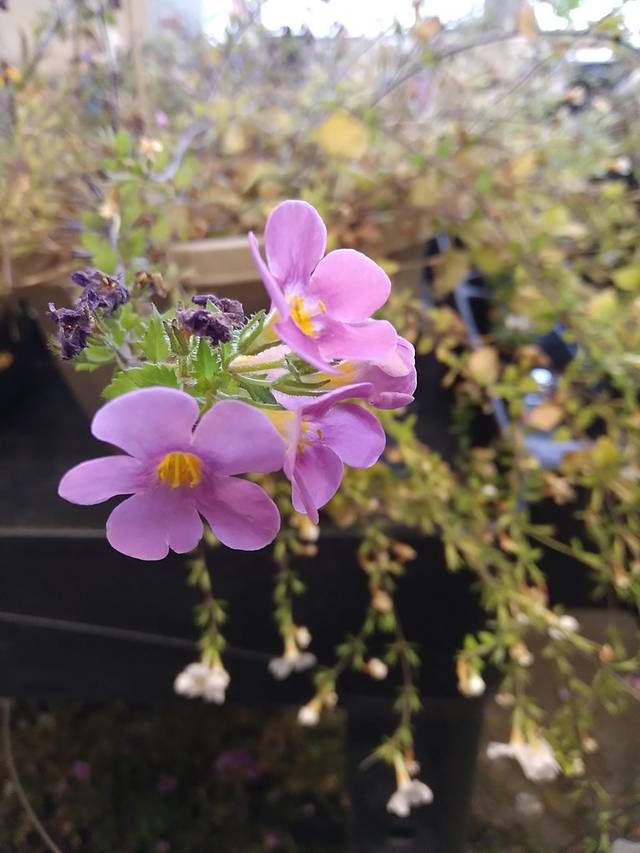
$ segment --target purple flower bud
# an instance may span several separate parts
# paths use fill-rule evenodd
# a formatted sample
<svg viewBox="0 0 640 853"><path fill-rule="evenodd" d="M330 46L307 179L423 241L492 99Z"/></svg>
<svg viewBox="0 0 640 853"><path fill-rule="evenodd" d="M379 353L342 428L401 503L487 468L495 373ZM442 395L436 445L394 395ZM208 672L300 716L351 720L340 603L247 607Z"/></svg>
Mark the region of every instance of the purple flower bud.
<svg viewBox="0 0 640 853"><path fill-rule="evenodd" d="M58 339L60 345L61 357L66 360L76 357L88 345L88 337L92 328L92 321L87 307L82 305L73 309L62 308L56 309L54 303L49 303L48 317L56 323Z"/></svg>
<svg viewBox="0 0 640 853"><path fill-rule="evenodd" d="M256 759L247 751L243 749L234 749L224 751L217 756L214 765L215 771L220 774L227 773L234 773L239 775L248 781L253 782L258 780L262 775L263 771Z"/></svg>
<svg viewBox="0 0 640 853"><path fill-rule="evenodd" d="M207 338L214 344L229 341L231 337L232 321L222 312L214 313L201 309L187 309L177 312L177 320L181 327L193 335Z"/></svg>
<svg viewBox="0 0 640 853"><path fill-rule="evenodd" d="M228 298L220 298L212 294L200 294L192 297L192 303L205 309L209 301L221 312L225 314L231 319L234 326L238 326L243 324L245 319L244 309L242 303L237 300Z"/></svg>
<svg viewBox="0 0 640 853"><path fill-rule="evenodd" d="M122 277L113 277L93 268L86 269L74 272L71 276L72 281L83 288L83 292L76 302L84 304L93 311L99 308L103 309L105 316L109 316L121 305L129 301L130 295L123 283Z"/></svg>
<svg viewBox="0 0 640 853"><path fill-rule="evenodd" d="M81 760L76 760L72 763L71 772L75 779L82 782L89 782L91 778L91 773L92 771L91 766L88 762Z"/></svg>

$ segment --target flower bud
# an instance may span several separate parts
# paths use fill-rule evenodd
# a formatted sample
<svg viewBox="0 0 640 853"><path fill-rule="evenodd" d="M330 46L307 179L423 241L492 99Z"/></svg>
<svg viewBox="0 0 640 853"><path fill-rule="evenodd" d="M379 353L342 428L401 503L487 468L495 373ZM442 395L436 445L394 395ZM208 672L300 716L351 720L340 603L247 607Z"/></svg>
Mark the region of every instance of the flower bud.
<svg viewBox="0 0 640 853"><path fill-rule="evenodd" d="M386 679L388 672L388 667L386 663L378 658L371 658L365 665L365 669L372 678L379 681Z"/></svg>

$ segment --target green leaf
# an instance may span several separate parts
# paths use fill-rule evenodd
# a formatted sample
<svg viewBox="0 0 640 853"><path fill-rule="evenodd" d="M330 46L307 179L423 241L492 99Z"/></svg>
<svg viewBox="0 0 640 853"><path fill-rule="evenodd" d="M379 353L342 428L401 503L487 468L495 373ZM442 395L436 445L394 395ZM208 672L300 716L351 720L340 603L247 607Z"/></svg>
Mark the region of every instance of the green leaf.
<svg viewBox="0 0 640 853"><path fill-rule="evenodd" d="M114 360L114 352L111 347L98 344L90 344L84 351L84 358L90 363L98 365L109 363Z"/></svg>
<svg viewBox="0 0 640 853"><path fill-rule="evenodd" d="M98 269L108 274L115 273L117 265L117 257L107 240L101 237L94 232L84 232L81 237L81 242L84 248L91 252L94 266Z"/></svg>
<svg viewBox="0 0 640 853"><path fill-rule="evenodd" d="M126 130L120 129L115 136L113 148L114 152L119 158L123 158L129 155L131 148L131 139L129 134Z"/></svg>
<svg viewBox="0 0 640 853"><path fill-rule="evenodd" d="M135 389L147 387L162 386L178 388L179 384L174 370L169 365L153 364L147 364L140 367L135 367L117 374L112 381L101 394L105 399L109 400Z"/></svg>
<svg viewBox="0 0 640 853"><path fill-rule="evenodd" d="M167 358L170 351L169 340L161 317L154 305L153 313L146 330L140 342L142 350L147 357L153 362L160 362Z"/></svg>
<svg viewBox="0 0 640 853"><path fill-rule="evenodd" d="M196 379L201 382L209 383L217 371L217 362L215 356L211 347L205 338L200 338L196 355L194 362L195 374Z"/></svg>

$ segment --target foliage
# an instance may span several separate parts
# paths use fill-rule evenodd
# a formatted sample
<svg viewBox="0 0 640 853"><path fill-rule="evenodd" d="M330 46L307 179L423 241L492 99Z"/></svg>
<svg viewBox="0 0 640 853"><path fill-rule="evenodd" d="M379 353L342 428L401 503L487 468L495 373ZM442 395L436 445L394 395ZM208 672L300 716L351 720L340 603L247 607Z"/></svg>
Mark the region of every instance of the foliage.
<svg viewBox="0 0 640 853"><path fill-rule="evenodd" d="M339 35L327 43L286 35L276 39L251 20L235 20L222 44L188 36L177 20L169 33L144 48L145 90L136 87L128 63L119 70L119 112L109 103L99 115L73 108L68 83L35 77L6 86L15 118L9 143L0 152L3 174L4 285L11 263L39 247L63 264L78 243L107 272L134 271L161 263L171 242L260 229L267 211L285 196L312 201L329 223L330 244L364 249L399 277L426 271L431 282L428 305L414 293L397 294L389 314L423 354L437 360L453 400L454 458L446 461L416 437L414 418L387 417L384 424L393 442L384 465L351 473L329 511L334 521L363 530L363 567L371 581L372 607L363 617L362 632L339 649L336 665L318 672L317 688L325 706L344 668L364 668L366 641L378 629L389 638L387 663L408 673L400 702L401 724L383 757L410 756L410 718L417 703L411 686L415 657L396 620L392 593L406 561L397 557L398 526L442 538L448 569L474 571L489 621L484 631L467 639L457 662L463 693L488 664L503 671L517 735L550 737L564 772L579 776L598 705L615 712L638 693L628 676L639 669L635 650L557 630L562 609L550 600L542 560L551 549L582 563L598 594L637 610L640 599L638 348L640 277L637 172L638 115L629 98L639 58L618 16L609 16L585 33L536 33L529 23L513 34L443 29L424 19L408 32L360 45ZM202 354L193 348L181 353L170 333L171 315L151 317L130 330L126 313L104 329L105 341L87 349L83 369L120 359L123 343L138 339L151 362L167 347L194 364ZM279 542L276 614L285 642L295 635L296 558L315 553L299 518ZM528 640L534 632L545 637L544 654L564 678L571 697L552 719L529 692ZM551 367L538 338L558 326L575 355L545 395L532 377L532 369ZM459 284L471 272L492 296L489 323L475 332L456 310ZM576 46L607 44L615 52L606 88L571 61ZM554 468L544 468L526 443L532 433L581 443ZM581 523L581 535L569 538L534 519L542 500L564 506ZM109 393L174 379L152 368L121 364ZM415 248L438 232L449 235L447 250L424 260ZM494 418L499 403L509 423L478 440L478 417ZM575 675L573 660L587 656L598 665L590 683ZM82 224L82 233L59 236L57 228L67 215ZM215 382L217 365L202 358L203 386ZM86 183L100 198L97 211L85 189ZM61 122L71 129L61 152ZM35 145L44 132L53 145ZM565 14L575 4L555 4Z"/></svg>

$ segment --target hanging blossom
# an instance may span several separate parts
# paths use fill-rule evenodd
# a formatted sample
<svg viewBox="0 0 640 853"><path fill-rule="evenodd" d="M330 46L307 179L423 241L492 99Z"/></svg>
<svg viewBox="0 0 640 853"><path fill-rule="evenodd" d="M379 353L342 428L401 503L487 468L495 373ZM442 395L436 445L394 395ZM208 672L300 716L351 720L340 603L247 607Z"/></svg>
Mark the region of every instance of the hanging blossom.
<svg viewBox="0 0 640 853"><path fill-rule="evenodd" d="M489 742L487 749L487 757L492 760L502 757L514 758L520 765L525 777L534 782L552 781L559 775L561 768L555 757L551 746L544 738L536 736L526 740L517 732L513 732L509 743Z"/></svg>
<svg viewBox="0 0 640 853"><path fill-rule="evenodd" d="M96 504L118 495L133 495L114 508L107 522L107 538L115 550L142 560L158 560L167 556L169 549L181 554L193 550L203 535L202 515L222 543L239 550L256 550L269 544L279 532L280 517L276 506L259 485L234 476L249 472L273 472L283 467L284 443L264 413L238 400L219 401L199 419L198 402L185 392L165 387L152 387L127 393L107 403L95 416L91 426L94 436L123 450L126 455L107 456L80 464L65 474L59 485L59 496L81 505Z"/></svg>
<svg viewBox="0 0 640 853"><path fill-rule="evenodd" d="M402 818L408 817L412 809L424 805L430 804L433 800L433 792L426 784L417 779L412 779L409 770L405 761L401 756L397 756L394 763L396 774L396 789L390 798L386 807L388 812Z"/></svg>
<svg viewBox="0 0 640 853"><path fill-rule="evenodd" d="M343 387L317 397L297 396L274 392L274 396L286 412L269 413L272 419L283 435L287 448L283 471L292 484L292 504L297 511L306 513L315 524L319 518L318 510L336 494L343 477L345 464L366 469L376 463L384 450L386 439L384 431L376 416L356 403L348 401L358 397L366 397L372 388L368 383Z"/></svg>
<svg viewBox="0 0 640 853"><path fill-rule="evenodd" d="M218 704L223 704L226 697L226 691L230 682L230 676L221 663L219 660L211 666L203 662L195 662L188 665L176 678L174 684L175 692L188 698L202 698L206 701Z"/></svg>
<svg viewBox="0 0 640 853"><path fill-rule="evenodd" d="M267 263L262 258L255 234L249 233L250 248L264 284L272 303L276 331L282 341L306 361L317 368L332 373L339 372L332 364L334 359L351 359L383 361L392 356L397 344L397 333L389 322L371 319L371 315L385 304L390 292L390 280L382 268L364 254L351 249L338 249L324 256L328 232L318 212L306 202L294 200L280 203L270 215L266 224L264 238Z"/></svg>

